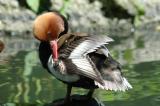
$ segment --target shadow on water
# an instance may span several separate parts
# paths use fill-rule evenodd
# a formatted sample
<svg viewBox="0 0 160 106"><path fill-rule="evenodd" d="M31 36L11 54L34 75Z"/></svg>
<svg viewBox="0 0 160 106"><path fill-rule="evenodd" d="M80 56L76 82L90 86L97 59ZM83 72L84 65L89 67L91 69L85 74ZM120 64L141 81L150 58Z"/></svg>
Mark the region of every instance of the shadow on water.
<svg viewBox="0 0 160 106"><path fill-rule="evenodd" d="M37 43L32 39L10 38L4 37L0 38L5 44L5 49L1 52L0 57L0 102L1 106L47 106L52 105L52 101L54 100L54 102L58 100L61 101L59 98L65 97L66 89L66 85L57 80L53 77L46 71L42 67L39 61L37 50ZM159 106L160 102L160 83L159 85L160 79L160 62L159 49L160 51L159 44L159 33L151 33L150 31L148 36L145 32L143 37L143 33L137 33L139 35L130 37L126 39L122 39L120 43L119 41L117 46L115 43L114 46L111 50L117 50L113 52L118 60L119 59L120 63L123 63L123 70L122 70L124 74L132 85L133 85L133 89L126 92L116 92L106 91L98 89L93 96L104 103L104 105L109 106ZM81 89L74 88L72 94L79 94L83 95L87 91ZM90 100L92 101L86 101L89 103L93 103L93 106L98 106L100 102L95 99ZM83 102L79 101L84 106ZM76 99L73 103L77 102ZM78 104L74 106L79 106Z"/></svg>
<svg viewBox="0 0 160 106"><path fill-rule="evenodd" d="M93 98L92 98L89 100L81 100L77 99L77 95L79 99L80 98L77 94L75 98L75 94L74 97L72 95L72 101L68 104L64 104L63 101L64 103L64 99L60 99L56 100L51 103L41 104L25 104L21 103L23 104L9 103L1 104L0 106L2 105L3 106L105 106L103 103Z"/></svg>
<svg viewBox="0 0 160 106"><path fill-rule="evenodd" d="M94 99L96 98L87 99L83 99L86 97L82 95L74 95L72 96L71 97L71 101L70 102L66 104L65 102L64 104L64 98L62 99L55 100L51 103L43 105L45 106L67 106L65 105L74 106L104 106L104 104L98 100Z"/></svg>

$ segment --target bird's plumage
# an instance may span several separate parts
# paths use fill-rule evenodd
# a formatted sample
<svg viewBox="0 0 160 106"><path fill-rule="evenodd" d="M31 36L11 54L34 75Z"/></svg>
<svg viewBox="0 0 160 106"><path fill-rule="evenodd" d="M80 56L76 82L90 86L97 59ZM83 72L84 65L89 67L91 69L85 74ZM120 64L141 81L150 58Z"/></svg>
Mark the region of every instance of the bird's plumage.
<svg viewBox="0 0 160 106"><path fill-rule="evenodd" d="M92 35L84 33L68 33L68 23L64 16L63 16L57 12L48 12L38 16L35 20L33 27L33 31L35 38L41 41L39 48L39 57L43 67L51 74L61 81L67 84L67 90L65 102L70 101L70 96L72 87L79 87L87 89L91 89L86 96L90 99L91 98L95 88L99 88L107 90L122 91L128 90L132 87L124 77L123 77L120 64L115 60L112 57L109 51L106 47L108 43L112 42L113 40L105 35Z"/></svg>
<svg viewBox="0 0 160 106"><path fill-rule="evenodd" d="M63 39L63 37L67 36L67 38L63 43L59 49L59 57L60 63L57 64L59 65L55 65L52 59L53 58L50 58L50 62L48 64L50 71L56 77L61 80L65 82L72 82L72 83L77 81L80 80L81 76L88 78L93 80L95 85L103 89L109 90L113 90L118 91L116 90L124 91L127 89L132 88L131 86L126 79L122 76L121 71L119 66L120 64L111 57L108 50L105 46L107 44L112 41L114 41L112 39L104 35L100 35L98 36L94 35L90 35L80 36L80 34L66 34L60 38ZM58 43L62 43L60 39ZM55 75L55 73L53 72L60 73ZM61 67L56 67L59 66Z"/></svg>

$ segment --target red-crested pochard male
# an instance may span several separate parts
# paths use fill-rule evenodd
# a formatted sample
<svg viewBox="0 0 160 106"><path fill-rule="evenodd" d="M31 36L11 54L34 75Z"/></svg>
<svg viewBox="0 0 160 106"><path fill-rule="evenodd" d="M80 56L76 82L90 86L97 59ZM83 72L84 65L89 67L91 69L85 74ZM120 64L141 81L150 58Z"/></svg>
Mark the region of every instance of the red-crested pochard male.
<svg viewBox="0 0 160 106"><path fill-rule="evenodd" d="M50 73L59 80L67 84L67 91L66 100L69 100L70 98L71 91L72 87L79 87L87 89L89 89L89 93L85 96L89 98L93 95L94 89L99 88L106 90L120 91L124 91L129 89L133 87L128 83L128 81L122 75L121 70L121 66L117 61L112 58L106 46L108 43L113 41L111 38L105 35L98 35L82 33L67 33L68 31L68 23L66 19L60 14L56 12L49 12L38 16L35 20L34 23L34 30L33 28L34 35L37 39L41 41L39 48L39 54L40 60L44 68L48 70L49 74Z"/></svg>

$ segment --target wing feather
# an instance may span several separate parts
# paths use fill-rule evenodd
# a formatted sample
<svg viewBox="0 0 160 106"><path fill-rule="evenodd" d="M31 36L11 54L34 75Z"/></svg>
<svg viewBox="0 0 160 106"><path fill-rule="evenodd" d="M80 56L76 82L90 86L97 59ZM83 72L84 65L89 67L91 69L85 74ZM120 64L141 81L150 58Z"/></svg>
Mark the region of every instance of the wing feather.
<svg viewBox="0 0 160 106"><path fill-rule="evenodd" d="M103 85L104 83L104 82L101 75L100 74L93 64L91 62L89 58L77 58L79 59L76 58L72 59L71 60L74 65L76 65L76 66L78 70L74 71L80 75L82 75L90 78L98 82Z"/></svg>
<svg viewBox="0 0 160 106"><path fill-rule="evenodd" d="M70 58L75 58L85 56L89 53L96 51L98 48L104 46L104 45L109 43L110 42L114 40L108 37L103 35L101 36L96 36L94 35L92 36L85 37L87 38L78 45L76 46L78 47L74 48L69 57Z"/></svg>
<svg viewBox="0 0 160 106"><path fill-rule="evenodd" d="M72 63L76 66L75 70L71 70L74 71L71 73L75 73L80 75L85 76L94 80L100 84L100 85L104 85L105 84L101 74L97 69L95 65L92 60L91 60L87 54L88 54L95 51L101 47L102 47L106 44L114 40L104 35L100 36L95 35L91 36L85 36L81 37L81 36L72 35L69 40L66 41L64 47L63 45L61 50L60 48L60 53L63 58L68 58L69 61L70 59Z"/></svg>

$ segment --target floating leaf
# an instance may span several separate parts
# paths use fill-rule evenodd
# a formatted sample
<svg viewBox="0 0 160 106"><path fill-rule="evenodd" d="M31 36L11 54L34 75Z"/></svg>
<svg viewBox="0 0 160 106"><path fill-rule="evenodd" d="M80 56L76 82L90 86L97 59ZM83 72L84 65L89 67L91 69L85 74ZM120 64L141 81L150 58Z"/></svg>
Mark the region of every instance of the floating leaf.
<svg viewBox="0 0 160 106"><path fill-rule="evenodd" d="M26 1L28 5L33 11L37 13L39 9L40 1L41 0L26 0Z"/></svg>

